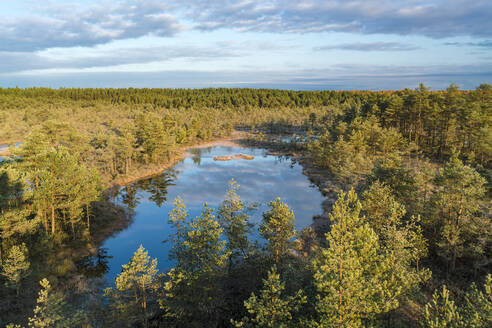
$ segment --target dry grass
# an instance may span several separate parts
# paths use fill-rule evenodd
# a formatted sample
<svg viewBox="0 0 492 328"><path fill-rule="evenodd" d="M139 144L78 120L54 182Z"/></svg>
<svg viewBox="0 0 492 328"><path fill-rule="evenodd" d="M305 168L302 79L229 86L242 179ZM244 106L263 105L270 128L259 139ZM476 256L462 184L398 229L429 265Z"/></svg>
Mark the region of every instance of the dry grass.
<svg viewBox="0 0 492 328"><path fill-rule="evenodd" d="M170 168L180 161L185 159L187 157L193 155L187 151L193 148L205 148L217 146L226 146L231 147L236 146L240 146L239 140L243 139L247 136L244 132L234 131L231 135L227 137L192 145L187 145L180 148L172 158L166 162L162 163L145 165L140 167L132 174L119 177L110 182L108 187L111 188L117 186L124 186L134 182L161 174L165 170ZM247 157L249 156L240 154L242 156Z"/></svg>
<svg viewBox="0 0 492 328"><path fill-rule="evenodd" d="M254 156L252 155L238 154L234 155L218 156L215 156L213 157L214 161L223 161L238 160L242 159L247 160L253 160L254 158Z"/></svg>

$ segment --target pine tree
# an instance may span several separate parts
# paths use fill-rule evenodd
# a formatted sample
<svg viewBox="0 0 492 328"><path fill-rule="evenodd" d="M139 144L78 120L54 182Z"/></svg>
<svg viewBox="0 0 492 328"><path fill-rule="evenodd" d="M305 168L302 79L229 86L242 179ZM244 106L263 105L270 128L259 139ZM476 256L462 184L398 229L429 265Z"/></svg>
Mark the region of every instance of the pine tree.
<svg viewBox="0 0 492 328"><path fill-rule="evenodd" d="M249 217L247 212L250 210L241 200L237 194L238 185L233 178L229 183L229 189L226 194L226 198L217 210L217 219L224 231L227 242L227 251L231 252L230 263L232 267L234 258L240 255L246 258L249 246L248 235L252 225L249 221Z"/></svg>
<svg viewBox="0 0 492 328"><path fill-rule="evenodd" d="M11 247L3 264L2 269L2 275L5 277L7 286L15 288L18 296L22 279L29 275L29 271L30 263L28 257L28 252L25 244L18 245L20 246L15 245Z"/></svg>
<svg viewBox="0 0 492 328"><path fill-rule="evenodd" d="M269 203L270 210L264 213L263 214L262 223L259 228L260 235L268 241L267 249L273 257L276 265L278 265L282 257L286 254L290 240L296 235L294 228L294 221L295 219L293 211L288 206L288 205L280 201L280 198L277 199Z"/></svg>
<svg viewBox="0 0 492 328"><path fill-rule="evenodd" d="M463 319L456 306L453 300L450 300L449 291L444 285L440 293L436 290L433 295L432 301L425 306L424 320L424 327L431 328L463 328L465 327Z"/></svg>
<svg viewBox="0 0 492 328"><path fill-rule="evenodd" d="M213 216L213 210L205 204L200 216L190 219L184 206L178 198L175 202L175 208L170 214L170 223L176 228L170 258L176 260L176 265L167 275L168 280L165 285L163 296L160 300L161 308L165 310L167 316L177 321L178 325L194 327L199 326L205 321L209 327L214 327L217 323L218 314L223 301L222 291L219 282L220 278L225 274L224 269L226 261L230 254L226 249L226 242L221 239L223 230Z"/></svg>
<svg viewBox="0 0 492 328"><path fill-rule="evenodd" d="M57 224L61 229L68 220L72 225L72 231L74 224L82 218L83 208L87 206L87 201L96 199L100 191L100 186L95 173L88 170L79 163L78 158L67 149L63 148L52 148L45 153L38 163L40 167L35 176L30 177L34 185L33 192L34 203L40 206L40 212L49 217L51 221L51 234L55 235Z"/></svg>
<svg viewBox="0 0 492 328"><path fill-rule="evenodd" d="M397 307L402 290L399 284L404 277L397 277L401 272L392 271L394 255L381 247L377 235L365 220L359 216L362 207L352 189L348 194L342 192L335 204L330 218L332 222L331 231L326 234L327 248L321 248L319 257L313 261L314 273L314 283L318 291L316 308L321 320L316 324L320 327L361 327L363 320L371 320L379 313L384 313Z"/></svg>
<svg viewBox="0 0 492 328"><path fill-rule="evenodd" d="M101 180L99 174L95 169L81 168L78 180L76 183L80 187L77 194L73 196L75 196L75 203L77 207L85 209L86 223L87 228L90 234L91 204L96 201L100 199L102 192L102 185Z"/></svg>
<svg viewBox="0 0 492 328"><path fill-rule="evenodd" d="M128 174L132 164L132 158L134 155L136 143L135 129L132 124L125 124L120 130L120 134L116 141L116 149L118 156L124 160L124 174Z"/></svg>
<svg viewBox="0 0 492 328"><path fill-rule="evenodd" d="M467 322L467 327L473 328L492 327L492 275L488 274L485 281L483 291L478 289L475 284L472 284L471 289L465 296L465 302L463 312L464 321Z"/></svg>
<svg viewBox="0 0 492 328"><path fill-rule="evenodd" d="M383 183L377 180L362 194L363 203L362 201L362 213L367 216L367 220L374 231L380 235L384 233L388 226L400 224L398 223L405 213L405 207L399 203L392 194L392 190Z"/></svg>
<svg viewBox="0 0 492 328"><path fill-rule="evenodd" d="M469 291L465 294L464 303L460 306L456 305L450 294L449 290L443 285L442 290L434 292L432 301L426 304L425 309L423 327L430 328L477 328L490 327L492 324L492 275L488 274L483 287L483 291L478 289L474 283L472 285Z"/></svg>
<svg viewBox="0 0 492 328"><path fill-rule="evenodd" d="M81 320L82 314L80 311L74 311L72 312L68 310L64 297L59 293L53 293L51 289L52 287L47 279L43 279L39 282L42 288L39 292L36 306L34 309L34 316L29 318L29 327L42 328L53 328L76 327L78 326Z"/></svg>
<svg viewBox="0 0 492 328"><path fill-rule="evenodd" d="M116 290L109 288L105 290L105 294L111 298L114 303L114 307L118 310L120 314L127 315L135 311L131 308L137 306L141 313L142 323L146 328L148 325L148 318L149 314L147 308L149 294L157 288L155 281L157 274L157 259L150 260L147 252L141 244L128 264L123 265L121 273L115 278ZM134 301L128 302L129 298L134 298Z"/></svg>
<svg viewBox="0 0 492 328"><path fill-rule="evenodd" d="M476 242L482 239L481 234L490 234L490 220L487 228L483 229L474 229L475 225L481 223L476 214L480 205L479 200L485 195L485 179L474 169L466 165L458 158L458 154L454 153L443 169L441 169L435 179L437 187L433 197L433 202L435 209L433 220L430 225L435 225L440 231L440 237L437 242L439 249L438 253L448 261L450 271L453 272L456 265L456 259L462 257L465 253L469 256L474 256L484 253L483 244L481 248ZM480 253L475 255L475 252Z"/></svg>
<svg viewBox="0 0 492 328"><path fill-rule="evenodd" d="M301 289L293 296L284 297L285 283L280 280L280 276L275 266L268 272L268 278L263 280L263 288L257 297L253 292L250 298L243 303L250 315L244 318L239 322L231 321L237 327L254 327L277 328L298 327L298 320L293 315L306 301L306 297L302 295Z"/></svg>
<svg viewBox="0 0 492 328"><path fill-rule="evenodd" d="M417 281L420 279L425 279L429 276L429 272L419 270L419 260L427 255L427 242L423 236L419 217L413 217L404 219L406 212L405 207L396 200L391 189L377 180L363 194L362 210L361 213L365 215L367 221L373 230L377 233L380 243L384 249L390 252L395 259L393 267L395 272L401 270L400 277L406 277L406 282L411 282L410 277L414 277Z"/></svg>

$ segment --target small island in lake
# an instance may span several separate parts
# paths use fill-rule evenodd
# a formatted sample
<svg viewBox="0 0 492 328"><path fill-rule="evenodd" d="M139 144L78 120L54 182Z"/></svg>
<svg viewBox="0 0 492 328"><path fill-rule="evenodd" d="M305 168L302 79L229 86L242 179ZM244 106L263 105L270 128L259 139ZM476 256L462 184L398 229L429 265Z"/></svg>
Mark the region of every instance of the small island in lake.
<svg viewBox="0 0 492 328"><path fill-rule="evenodd" d="M238 154L234 155L218 156L215 156L213 157L214 161L226 161L243 159L246 160L253 160L254 158L254 156L252 155Z"/></svg>

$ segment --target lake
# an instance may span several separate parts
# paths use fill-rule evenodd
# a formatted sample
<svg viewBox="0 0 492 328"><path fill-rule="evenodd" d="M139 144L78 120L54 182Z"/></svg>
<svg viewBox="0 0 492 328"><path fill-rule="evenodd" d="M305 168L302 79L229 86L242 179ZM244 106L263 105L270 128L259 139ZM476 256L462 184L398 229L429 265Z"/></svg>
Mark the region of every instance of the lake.
<svg viewBox="0 0 492 328"><path fill-rule="evenodd" d="M195 148L189 150L190 156L158 176L136 182L121 188L114 193L114 202L130 209L134 217L128 228L105 240L102 246L107 252L109 269L105 276L108 283L114 283L114 279L121 271L121 266L127 263L140 244L146 248L152 258L157 258L159 270L163 272L171 268L173 264L168 259L168 253L171 247L169 242L163 243L174 230L168 223L168 214L173 208L173 202L176 197L181 197L191 216L199 215L205 201L210 207L217 208L223 200L230 180L234 178L240 186L238 192L242 200L251 203L258 203L258 210L250 214L256 230L261 220L261 213L268 209L268 202L279 196L295 213L295 228L299 231L311 224L313 216L322 213L321 204L324 198L319 191L302 172L302 167L288 159L268 154L266 150L236 146L216 146L207 148ZM253 160L216 161L213 157L240 154L255 156ZM258 238L257 232L250 237Z"/></svg>

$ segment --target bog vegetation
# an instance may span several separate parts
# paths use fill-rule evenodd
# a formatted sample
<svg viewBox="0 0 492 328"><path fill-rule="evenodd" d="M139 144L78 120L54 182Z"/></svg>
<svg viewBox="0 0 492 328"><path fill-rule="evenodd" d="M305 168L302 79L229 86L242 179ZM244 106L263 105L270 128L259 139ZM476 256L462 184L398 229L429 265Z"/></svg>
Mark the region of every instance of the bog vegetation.
<svg viewBox="0 0 492 328"><path fill-rule="evenodd" d="M492 327L492 192L492 86L484 84L472 91L461 91L454 85L443 91L431 91L423 85L413 90L375 92L365 91L323 91L309 92L243 89L170 90L159 89L0 89L0 141L6 143L23 142L0 162L0 326L19 327L434 327ZM329 211L329 220L297 232L294 228L295 213L279 199L272 199L257 228L249 220L253 206L240 200L238 185L232 180L222 205L215 210L205 203L201 215L191 218L179 197L168 219L174 228L170 258L175 265L169 272L158 272L156 260L141 246L110 287L103 290L98 279L105 271L104 255L96 252L102 240L128 223L125 211L107 200L106 190L111 184L145 175L172 161L185 146L230 135L235 130L249 131L255 143L302 155L306 165L316 166L339 187L337 199ZM276 145L266 142L271 134L295 134L289 142ZM262 241L251 239L251 232L258 231Z"/></svg>

